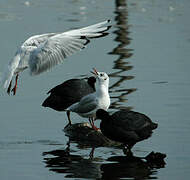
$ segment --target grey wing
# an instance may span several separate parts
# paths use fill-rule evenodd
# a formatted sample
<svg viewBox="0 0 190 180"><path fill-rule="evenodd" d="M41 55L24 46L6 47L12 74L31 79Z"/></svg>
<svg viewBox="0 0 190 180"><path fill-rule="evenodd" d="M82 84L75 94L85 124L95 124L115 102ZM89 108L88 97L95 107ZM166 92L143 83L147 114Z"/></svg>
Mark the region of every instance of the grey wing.
<svg viewBox="0 0 190 180"><path fill-rule="evenodd" d="M40 44L44 43L46 41L51 37L56 35L60 33L45 33L47 34L36 35L32 36L25 41L22 46L23 47L31 49L29 48L31 47L36 47L40 46Z"/></svg>
<svg viewBox="0 0 190 180"><path fill-rule="evenodd" d="M31 53L29 61L29 66L31 75L36 75L48 70L54 66L58 64L62 63L65 58L84 48L86 44L90 42L88 38L96 38L104 36L108 34L108 33L104 32L106 31L112 26L104 25L110 22L109 20L79 29L68 31L63 33L55 34L50 37L45 41L38 46L38 48L34 49ZM31 41L36 38L33 38Z"/></svg>
<svg viewBox="0 0 190 180"><path fill-rule="evenodd" d="M36 75L41 73L50 69L54 66L58 64L62 63L65 58L84 48L87 43L88 43L88 39L87 39L83 37L70 37L63 34L59 34L52 37L51 37L37 48L32 51L29 60L29 66L31 75Z"/></svg>
<svg viewBox="0 0 190 180"><path fill-rule="evenodd" d="M64 32L65 35L74 36L84 36L88 38L96 38L105 36L109 33L105 32L111 28L111 26L110 25L106 25L112 21L109 20L108 20L92 25L79 29L75 29L70 31Z"/></svg>
<svg viewBox="0 0 190 180"><path fill-rule="evenodd" d="M95 96L89 96L89 95L85 97L81 99L82 100L78 103L76 103L69 107L68 109L74 112L79 113L87 113L92 111L97 108L98 104L97 106L97 100L93 97Z"/></svg>

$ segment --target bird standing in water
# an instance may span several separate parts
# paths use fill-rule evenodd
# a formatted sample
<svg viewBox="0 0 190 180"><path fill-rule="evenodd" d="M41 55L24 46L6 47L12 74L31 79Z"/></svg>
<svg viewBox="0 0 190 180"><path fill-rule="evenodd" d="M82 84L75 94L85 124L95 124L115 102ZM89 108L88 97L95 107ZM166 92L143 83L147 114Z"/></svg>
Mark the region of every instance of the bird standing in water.
<svg viewBox="0 0 190 180"><path fill-rule="evenodd" d="M90 41L91 38L97 38L102 37L107 35L109 33L105 32L112 26L106 24L110 22L110 20L108 20L100 23L89 26L79 29L71 30L66 32L60 33L50 33L39 35L35 35L26 40L17 51L15 55L11 61L10 61L2 79L3 88L7 89L8 95L12 91L15 96L17 87L19 74L26 69L29 68L31 75L37 75L50 69L54 66L63 62L65 58L86 47L86 46ZM16 76L15 80L15 84L11 91L12 80L14 75Z"/></svg>
<svg viewBox="0 0 190 180"><path fill-rule="evenodd" d="M70 112L74 112L78 114L83 117L88 118L91 125L96 131L97 129L97 127L95 127L94 122L94 120L96 116L96 112L98 109L102 109L106 110L109 108L110 104L110 98L108 90L109 86L109 79L108 75L104 72L99 72L94 68L92 73L95 75L96 79L95 87L96 91L95 92L83 97L80 101L74 104L67 108L67 111L68 119L70 119ZM70 120L69 120L70 122L72 121Z"/></svg>
<svg viewBox="0 0 190 180"><path fill-rule="evenodd" d="M78 79L70 79L58 85L50 90L47 94L50 94L45 100L42 104L42 106L51 108L57 111L64 111L70 106L75 103L80 101L81 98L91 93L95 92L95 86L96 78L93 76L92 76L88 78Z"/></svg>
<svg viewBox="0 0 190 180"><path fill-rule="evenodd" d="M80 101L82 97L83 97L91 93L95 92L95 86L96 78L93 76L92 76L87 79L72 79L68 80L57 86L51 89L48 93L49 94L50 92L50 94L45 100L42 104L43 107L48 107L53 109L57 111L64 111L70 106L75 103ZM71 124L70 118L69 120L69 124Z"/></svg>
<svg viewBox="0 0 190 180"><path fill-rule="evenodd" d="M144 140L148 138L152 135L153 130L157 128L158 124L152 122L150 118L149 118L145 115L144 114L132 111L122 110L118 111L111 115L106 111L102 109L99 109L96 113L96 119L100 119L101 120L100 127L101 131L106 137L110 139L124 144L124 153L129 154L127 155L132 154L131 149L137 142Z"/></svg>

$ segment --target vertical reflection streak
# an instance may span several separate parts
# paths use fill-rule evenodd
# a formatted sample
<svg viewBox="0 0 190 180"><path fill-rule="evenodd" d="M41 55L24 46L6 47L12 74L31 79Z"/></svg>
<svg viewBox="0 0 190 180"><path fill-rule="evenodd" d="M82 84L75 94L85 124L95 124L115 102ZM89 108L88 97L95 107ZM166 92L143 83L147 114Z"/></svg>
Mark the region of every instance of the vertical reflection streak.
<svg viewBox="0 0 190 180"><path fill-rule="evenodd" d="M129 63L131 62L125 60L129 58L134 54L132 53L133 49L127 48L125 47L130 44L131 40L129 36L128 14L126 0L116 0L115 2L116 8L115 12L116 16L115 18L117 31L116 29L113 33L117 35L116 36L115 41L119 43L118 44L109 54L114 55L119 55L119 56L114 62L113 70L114 69L118 70L117 71L111 74L109 74L110 77L117 78L116 82L112 85L111 85L109 89L110 89L111 96L112 99L117 99L111 104L110 108L113 109L126 109L126 107L121 105L121 103L123 103L127 101L126 96L127 95L137 90L136 89L136 88L127 89L123 89L117 90L116 88L120 87L126 80L130 80L134 78L134 76L127 75L123 75L124 73L125 72L130 70L134 67ZM119 95L114 96L113 93L119 93ZM133 107L127 107L127 109L131 109Z"/></svg>

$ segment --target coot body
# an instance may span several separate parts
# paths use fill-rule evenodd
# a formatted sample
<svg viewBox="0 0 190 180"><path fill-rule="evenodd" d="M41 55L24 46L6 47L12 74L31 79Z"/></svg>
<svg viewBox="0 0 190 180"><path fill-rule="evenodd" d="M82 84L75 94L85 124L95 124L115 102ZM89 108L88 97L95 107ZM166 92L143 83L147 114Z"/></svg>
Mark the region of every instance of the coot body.
<svg viewBox="0 0 190 180"><path fill-rule="evenodd" d="M129 150L138 142L144 140L148 138L152 135L153 130L157 128L158 124L152 122L150 118L143 114L138 112L123 110L118 111L111 115L107 112L105 110L99 109L96 114L96 119L101 119L100 128L103 134L110 139L116 141L123 143L128 149Z"/></svg>
<svg viewBox="0 0 190 180"><path fill-rule="evenodd" d="M91 93L95 92L95 85L94 85L96 80L95 77L90 77L87 79L71 79L64 82L51 89L48 93L49 94L50 94L43 103L42 106L51 108L57 111L63 111L73 104L80 101L81 98Z"/></svg>

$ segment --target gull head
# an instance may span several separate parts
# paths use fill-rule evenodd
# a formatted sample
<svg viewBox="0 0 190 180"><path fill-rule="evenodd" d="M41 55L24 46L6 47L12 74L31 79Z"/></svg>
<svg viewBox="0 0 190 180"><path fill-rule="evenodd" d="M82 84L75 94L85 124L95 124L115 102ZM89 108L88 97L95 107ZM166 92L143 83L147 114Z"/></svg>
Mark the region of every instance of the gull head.
<svg viewBox="0 0 190 180"><path fill-rule="evenodd" d="M91 74L92 73L95 75L96 79L96 81L101 85L105 85L108 89L109 83L109 76L104 72L98 72L94 67L92 72L91 70Z"/></svg>

